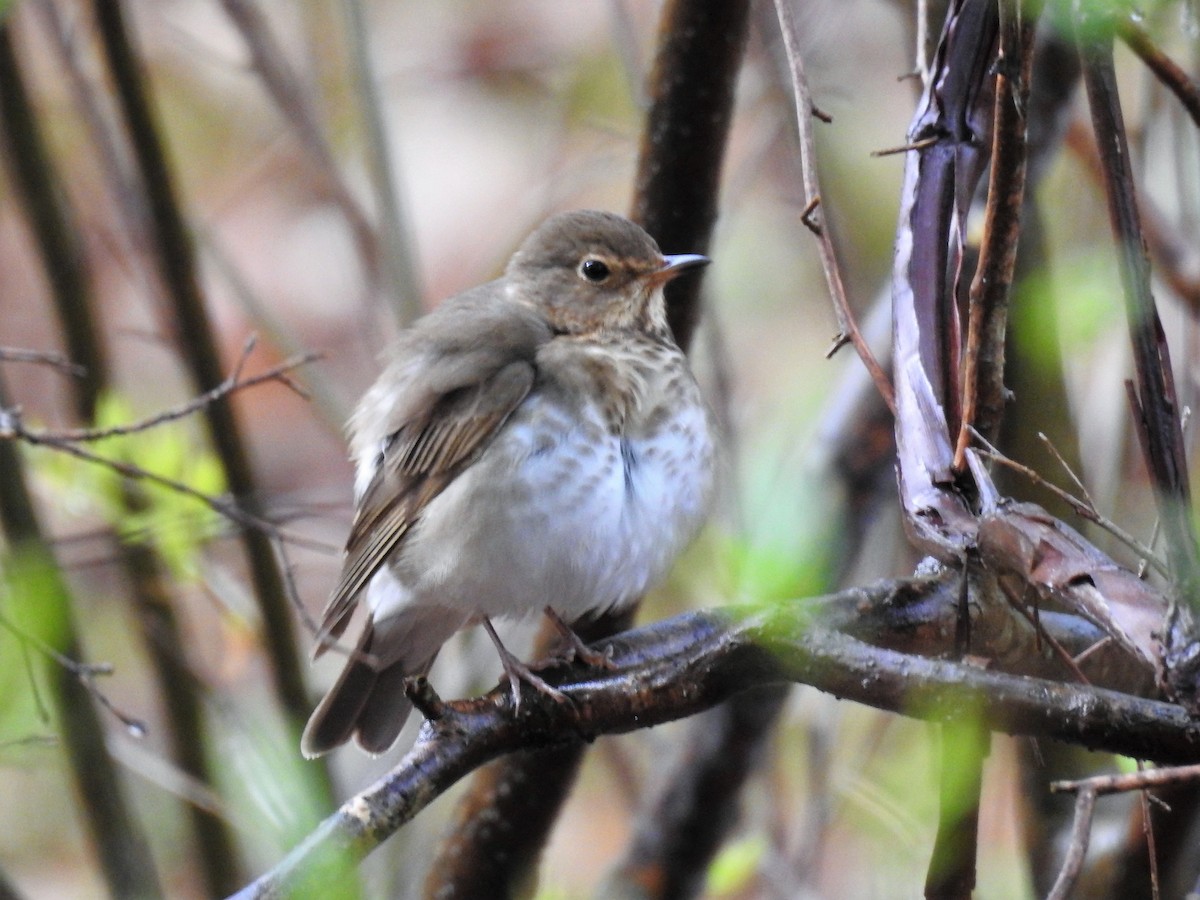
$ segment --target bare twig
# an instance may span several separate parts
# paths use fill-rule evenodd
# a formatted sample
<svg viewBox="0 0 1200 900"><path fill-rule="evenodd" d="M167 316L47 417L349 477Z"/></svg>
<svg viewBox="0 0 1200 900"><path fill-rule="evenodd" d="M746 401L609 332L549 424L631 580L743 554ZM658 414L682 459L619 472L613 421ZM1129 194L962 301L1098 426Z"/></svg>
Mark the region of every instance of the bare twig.
<svg viewBox="0 0 1200 900"><path fill-rule="evenodd" d="M1097 144L1104 172L1104 183L1115 244L1138 383L1136 394L1131 390L1135 425L1146 450L1146 460L1155 492L1175 588L1162 630L1168 682L1182 699L1200 704L1200 655L1190 606L1200 594L1200 557L1191 510L1189 474L1169 347L1151 290L1149 261L1138 208L1126 133L1113 63L1111 45L1104 36L1079 37L1079 50ZM1081 36L1088 23L1079 22Z"/></svg>
<svg viewBox="0 0 1200 900"><path fill-rule="evenodd" d="M1086 487L1054 444L1044 432L1038 432L1037 436L1039 440L1055 458L1079 491L1084 501L1092 510L1096 509L1094 501Z"/></svg>
<svg viewBox="0 0 1200 900"><path fill-rule="evenodd" d="M1200 279L1194 270L1197 251L1194 241L1188 241L1180 229L1169 222L1151 195L1142 194L1138 199L1146 241L1158 273L1169 288L1180 297L1194 317L1200 312ZM1104 170L1094 141L1083 123L1075 123L1066 131L1066 145L1082 163L1086 172L1098 185L1103 186Z"/></svg>
<svg viewBox="0 0 1200 900"><path fill-rule="evenodd" d="M974 435L984 446L976 452L1017 472L1036 484L1048 490L1067 503L1083 518L1094 523L1114 536L1141 557L1149 562L1162 574L1169 574L1169 568L1166 561L1154 553L1152 549L1098 511L1088 499L1080 499L1047 480L1034 470L1008 457L985 440L976 431Z"/></svg>
<svg viewBox="0 0 1200 900"><path fill-rule="evenodd" d="M27 430L15 411L0 409L0 439L19 440L31 445L45 447L90 463L101 465L128 479L150 482L196 500L245 529L255 531L268 537L322 552L336 552L336 548L326 543L290 533L271 522L246 510L231 498L214 497L183 482L153 472L127 461L103 456L80 446L68 439Z"/></svg>
<svg viewBox="0 0 1200 900"><path fill-rule="evenodd" d="M96 331L84 243L74 222L74 210L65 199L57 169L52 162L19 68L9 27L0 34L0 144L5 165L45 263L44 271L53 293L54 307L69 357L80 364L89 377L78 382L73 393L77 414L86 421L92 417L108 364L102 343L94 339Z"/></svg>
<svg viewBox="0 0 1200 900"><path fill-rule="evenodd" d="M1051 784L1051 790L1058 793L1080 793L1091 790L1096 796L1194 783L1200 781L1200 764L1142 769L1136 772L1096 776L1085 779L1057 781Z"/></svg>
<svg viewBox="0 0 1200 900"><path fill-rule="evenodd" d="M0 362L28 363L44 365L74 377L85 377L88 373L85 367L75 363L59 354L51 352L9 347L0 347Z"/></svg>
<svg viewBox="0 0 1200 900"><path fill-rule="evenodd" d="M111 676L115 670L111 663L81 663L60 652L33 634L21 628L6 615L0 614L0 626L11 633L26 646L62 667L78 680L97 702L117 719L131 736L142 739L149 731L144 721L126 713L116 706L96 684L96 676Z"/></svg>
<svg viewBox="0 0 1200 900"><path fill-rule="evenodd" d="M1177 64L1160 49L1140 25L1128 18L1118 24L1117 33L1126 44L1147 66L1151 71L1180 102L1197 126L1200 126L1200 86Z"/></svg>
<svg viewBox="0 0 1200 900"><path fill-rule="evenodd" d="M817 174L815 144L811 120L814 114L814 107L809 92L799 47L799 37L791 4L784 0L776 0L776 9L790 65L800 142L802 177L807 205L802 220L817 237L820 258L840 331L834 346L848 339L855 349L889 408L895 413L895 401L891 381L877 361L857 326L845 289L835 249L827 225L814 228L809 219L820 203L822 195Z"/></svg>
<svg viewBox="0 0 1200 900"><path fill-rule="evenodd" d="M123 788L106 747L104 729L94 705L94 697L69 670L58 666L49 682L59 712L58 721L74 781L110 892L115 896L151 897L163 894L146 839L125 798ZM57 650L69 659L82 655L72 613L72 597L49 549L29 492L20 455L12 442L0 441L0 529L13 556L28 559L45 576L39 579L38 609L41 620L58 624ZM0 409L8 402L4 383L0 378Z"/></svg>
<svg viewBox="0 0 1200 900"><path fill-rule="evenodd" d="M1200 740L1186 711L1177 706L1101 690L1013 676L945 661L909 656L871 646L814 624L811 605L791 602L775 608L685 614L612 639L614 670L589 674L581 681L564 680L562 669L542 673L575 702L566 705L529 693L515 715L509 691L502 685L485 698L447 703L442 719L425 725L408 756L377 784L347 802L273 870L239 893L237 898L280 897L295 891L319 892L331 876L327 863L332 855L343 866L366 855L466 773L501 754L517 749L557 745L580 734L620 733L692 714L750 686L787 680L803 682L840 697L939 722L958 721L973 714L988 729L1068 740L1128 755L1176 759L1195 758ZM858 603L869 593L875 602L885 602L897 583L882 583L871 589L844 592Z"/></svg>
<svg viewBox="0 0 1200 900"><path fill-rule="evenodd" d="M319 354L309 353L285 361L253 376L242 378L236 370L216 387L184 403L133 423L96 428L63 430L52 432L23 432L21 436L28 440L31 436L39 440L75 443L95 442L118 436L126 436L151 429L185 418L203 410L206 406L233 393L269 382L279 382L302 396L308 396L303 388L288 377L288 373L320 358ZM248 342L244 350L243 360L252 348L252 343ZM0 424L0 439L5 436L3 428Z"/></svg>
<svg viewBox="0 0 1200 900"><path fill-rule="evenodd" d="M340 0L348 43L348 53L358 109L363 113L367 136L367 168L371 178L373 192L379 203L381 258L389 302L397 322L404 325L416 318L422 310L422 292L411 235L406 222L399 185L384 122L383 100L371 65L369 32L363 0Z"/></svg>
<svg viewBox="0 0 1200 900"><path fill-rule="evenodd" d="M200 285L194 246L182 212L160 134L153 117L147 85L123 11L128 0L95 0L93 7L100 38L146 198L155 269L170 299L180 351L198 391L207 391L221 383L223 376L218 349ZM270 662L275 694L296 723L306 718L311 708L299 662L295 633L278 566L265 531L251 527L240 534L263 623L260 634ZM203 408L210 436L223 466L235 505L247 521L260 519L256 479L231 402L225 397ZM333 794L326 768L317 768L326 794Z"/></svg>
<svg viewBox="0 0 1200 900"><path fill-rule="evenodd" d="M1057 879L1048 895L1046 900L1067 900L1079 875L1088 847L1096 798L1096 791L1090 789L1081 791L1077 800L1068 851Z"/></svg>

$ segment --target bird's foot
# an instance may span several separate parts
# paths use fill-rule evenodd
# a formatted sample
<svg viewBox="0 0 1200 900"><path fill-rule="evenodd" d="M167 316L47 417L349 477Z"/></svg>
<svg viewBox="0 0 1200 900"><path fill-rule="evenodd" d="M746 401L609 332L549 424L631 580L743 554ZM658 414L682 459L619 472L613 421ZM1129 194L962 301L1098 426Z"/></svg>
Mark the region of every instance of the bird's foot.
<svg viewBox="0 0 1200 900"><path fill-rule="evenodd" d="M520 683L523 681L540 693L547 695L559 703L571 704L570 698L536 674L524 663L515 656L504 646L488 618L484 616L483 624L500 657L504 671L509 681L515 711L519 713L521 697Z"/></svg>
<svg viewBox="0 0 1200 900"><path fill-rule="evenodd" d="M614 670L616 666L611 657L612 651L611 645L603 652L592 649L584 642L570 625L566 622L550 607L546 607L544 611L547 617L566 643L567 647L563 657L567 663L577 660L593 668L607 670Z"/></svg>

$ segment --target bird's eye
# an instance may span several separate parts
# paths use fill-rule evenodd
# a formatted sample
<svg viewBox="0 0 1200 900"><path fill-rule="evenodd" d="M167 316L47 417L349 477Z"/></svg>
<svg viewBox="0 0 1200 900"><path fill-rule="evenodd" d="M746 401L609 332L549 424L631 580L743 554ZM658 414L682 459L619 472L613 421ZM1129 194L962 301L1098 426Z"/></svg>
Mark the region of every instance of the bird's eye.
<svg viewBox="0 0 1200 900"><path fill-rule="evenodd" d="M587 258L580 265L579 271L584 278L594 283L598 283L602 282L608 278L610 274L610 270L607 264L598 259L592 258Z"/></svg>

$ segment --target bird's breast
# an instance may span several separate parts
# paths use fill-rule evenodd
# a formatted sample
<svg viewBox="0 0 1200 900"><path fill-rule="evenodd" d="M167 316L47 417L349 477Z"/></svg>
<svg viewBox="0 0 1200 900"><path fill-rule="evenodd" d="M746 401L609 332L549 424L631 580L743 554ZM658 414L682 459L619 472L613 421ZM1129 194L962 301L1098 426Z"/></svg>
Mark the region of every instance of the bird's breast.
<svg viewBox="0 0 1200 900"><path fill-rule="evenodd" d="M631 603L659 579L702 524L712 497L714 457L709 418L695 383L682 360L664 357L625 372L608 370L604 359L592 366L573 366L572 380L539 386L526 398L479 460L430 504L409 544L404 569L430 594L490 615L533 613L550 604L569 620Z"/></svg>

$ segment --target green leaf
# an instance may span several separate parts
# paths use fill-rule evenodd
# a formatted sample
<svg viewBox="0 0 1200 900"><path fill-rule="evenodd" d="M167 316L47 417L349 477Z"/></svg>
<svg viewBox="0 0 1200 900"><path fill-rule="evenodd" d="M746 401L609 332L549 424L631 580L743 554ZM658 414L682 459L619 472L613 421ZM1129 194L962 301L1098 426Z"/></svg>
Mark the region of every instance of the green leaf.
<svg viewBox="0 0 1200 900"><path fill-rule="evenodd" d="M714 897L731 896L739 894L749 888L753 879L762 866L762 862L768 850L767 840L761 834L754 834L729 844L720 852L709 868L707 875L707 894Z"/></svg>
<svg viewBox="0 0 1200 900"><path fill-rule="evenodd" d="M151 545L178 580L194 580L205 539L219 528L220 516L203 502L179 490L147 479L130 479L103 464L47 452L36 457L37 470L55 486L68 511L77 515L100 515L123 541ZM223 470L215 456L187 422L174 422L128 434L116 434L90 444L87 448L99 456L130 465L209 496L219 496L225 489ZM98 401L95 426L100 429L115 428L136 420L131 407L121 395L109 392Z"/></svg>

